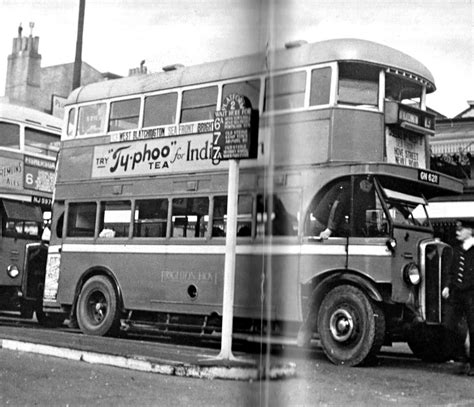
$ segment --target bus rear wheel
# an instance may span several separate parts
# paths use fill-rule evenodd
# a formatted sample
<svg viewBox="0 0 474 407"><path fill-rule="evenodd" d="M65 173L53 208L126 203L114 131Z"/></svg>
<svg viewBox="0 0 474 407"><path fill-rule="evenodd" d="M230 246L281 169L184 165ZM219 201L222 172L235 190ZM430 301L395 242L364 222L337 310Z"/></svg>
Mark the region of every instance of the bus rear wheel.
<svg viewBox="0 0 474 407"><path fill-rule="evenodd" d="M110 279L104 276L94 276L85 283L81 291L77 305L77 322L82 332L88 335L103 336L112 336L118 333L120 326L120 314L117 293Z"/></svg>
<svg viewBox="0 0 474 407"><path fill-rule="evenodd" d="M385 320L384 315L380 307L363 293L359 288L348 285L341 285L331 290L322 301L318 314L318 330L322 347L327 357L334 363L340 365L355 366L370 362L380 349L384 339L385 331Z"/></svg>

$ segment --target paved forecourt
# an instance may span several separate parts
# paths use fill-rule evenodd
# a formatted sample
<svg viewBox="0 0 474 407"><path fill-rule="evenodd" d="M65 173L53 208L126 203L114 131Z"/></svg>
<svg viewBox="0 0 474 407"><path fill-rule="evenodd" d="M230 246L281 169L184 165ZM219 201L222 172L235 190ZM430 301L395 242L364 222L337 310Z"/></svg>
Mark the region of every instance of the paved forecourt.
<svg viewBox="0 0 474 407"><path fill-rule="evenodd" d="M95 337L55 330L35 329L0 325L0 348L24 352L28 352L80 361L93 364L100 364L141 371L175 376L214 379L242 380L281 379L296 376L296 367L294 363L271 363L267 366L255 355L235 353L236 360L220 360L216 358L218 353L216 349L201 348L172 344L103 337Z"/></svg>

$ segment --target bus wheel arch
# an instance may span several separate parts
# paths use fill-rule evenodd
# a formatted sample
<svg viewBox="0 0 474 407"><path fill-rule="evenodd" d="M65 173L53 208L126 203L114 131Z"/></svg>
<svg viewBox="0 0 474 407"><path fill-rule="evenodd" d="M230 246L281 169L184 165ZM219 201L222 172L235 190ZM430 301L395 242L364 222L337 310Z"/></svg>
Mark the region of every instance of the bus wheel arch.
<svg viewBox="0 0 474 407"><path fill-rule="evenodd" d="M73 307L75 311L75 317L80 328L83 332L89 335L104 336L113 336L118 334L120 326L120 318L123 313L122 299L121 292L116 280L110 272L105 272L101 269L96 269L85 275L78 286Z"/></svg>
<svg viewBox="0 0 474 407"><path fill-rule="evenodd" d="M318 280L310 283L313 288L310 295L308 303L308 312L317 311L319 308L326 294L331 290L339 285L346 284L354 286L360 289L372 300L378 303L383 303L383 296L371 281L355 273L351 273L346 271L342 272L337 272Z"/></svg>

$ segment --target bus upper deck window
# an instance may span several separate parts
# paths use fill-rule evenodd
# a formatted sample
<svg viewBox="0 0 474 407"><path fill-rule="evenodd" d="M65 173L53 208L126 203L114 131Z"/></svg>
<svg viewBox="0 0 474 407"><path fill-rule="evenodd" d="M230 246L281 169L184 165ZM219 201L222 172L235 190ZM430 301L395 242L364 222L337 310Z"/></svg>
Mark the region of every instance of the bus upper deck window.
<svg viewBox="0 0 474 407"><path fill-rule="evenodd" d="M387 72L385 82L385 98L399 102L404 100L408 100L413 103L415 98L417 105L416 107L420 108L420 104L422 96L423 90L422 86L419 84L400 75L393 74Z"/></svg>
<svg viewBox="0 0 474 407"><path fill-rule="evenodd" d="M202 120L213 120L217 105L217 100L218 90L217 86L211 86L209 87L201 88L184 91L182 98L181 116L180 123L199 121Z"/></svg>
<svg viewBox="0 0 474 407"><path fill-rule="evenodd" d="M109 131L129 130L138 128L138 124L140 109L140 98L131 99L113 102L111 103L111 107L109 125Z"/></svg>
<svg viewBox="0 0 474 407"><path fill-rule="evenodd" d="M222 97L223 101L229 94L236 93L246 97L249 99L252 108L257 109L259 105L260 85L260 79L253 79L240 82L225 84L223 87L223 92Z"/></svg>
<svg viewBox="0 0 474 407"><path fill-rule="evenodd" d="M330 98L331 76L331 68L329 67L312 70L311 75L310 106L319 105L324 105L329 104Z"/></svg>
<svg viewBox="0 0 474 407"><path fill-rule="evenodd" d="M144 113L144 120L143 127L160 126L174 124L176 120L177 103L178 95L175 91L174 93L169 93L150 96L145 98Z"/></svg>
<svg viewBox="0 0 474 407"><path fill-rule="evenodd" d="M59 140L58 136L54 134L45 132L30 128L26 127L25 130L25 150L30 152L52 156L56 157L58 150L56 144Z"/></svg>
<svg viewBox="0 0 474 407"><path fill-rule="evenodd" d="M265 90L265 101L264 110L266 111L281 110L300 108L304 106L304 101L306 82L306 72L301 71L301 72L290 73L276 76L266 79Z"/></svg>
<svg viewBox="0 0 474 407"><path fill-rule="evenodd" d="M0 141L0 146L5 147L13 148L18 150L20 146L20 130L19 125L2 122L0 122L0 132L1 136Z"/></svg>
<svg viewBox="0 0 474 407"><path fill-rule="evenodd" d="M98 103L92 105L82 106L79 108L78 123L78 135L87 135L101 133L105 133L106 113L106 103Z"/></svg>
<svg viewBox="0 0 474 407"><path fill-rule="evenodd" d="M77 109L74 108L70 109L68 115L67 132L67 136L69 137L73 137L74 135L74 126L75 122L76 110Z"/></svg>
<svg viewBox="0 0 474 407"><path fill-rule="evenodd" d="M354 63L340 63L339 72L338 103L344 104L378 106L378 90L379 70L372 66Z"/></svg>

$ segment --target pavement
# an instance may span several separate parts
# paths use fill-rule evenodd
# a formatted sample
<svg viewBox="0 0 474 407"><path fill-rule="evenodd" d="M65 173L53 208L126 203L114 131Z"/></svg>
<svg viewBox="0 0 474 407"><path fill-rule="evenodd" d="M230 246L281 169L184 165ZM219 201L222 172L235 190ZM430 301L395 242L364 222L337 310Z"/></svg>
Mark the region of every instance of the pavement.
<svg viewBox="0 0 474 407"><path fill-rule="evenodd" d="M179 345L154 341L132 340L117 338L86 336L76 333L36 328L29 328L4 325L0 322L0 348L24 352L28 352L78 361L88 363L106 365L152 373L176 376L209 379L244 380L244 381L285 379L296 375L296 366L294 362L280 363L274 363L258 355L236 352L225 358L221 358L218 350L199 347Z"/></svg>

